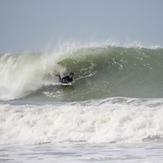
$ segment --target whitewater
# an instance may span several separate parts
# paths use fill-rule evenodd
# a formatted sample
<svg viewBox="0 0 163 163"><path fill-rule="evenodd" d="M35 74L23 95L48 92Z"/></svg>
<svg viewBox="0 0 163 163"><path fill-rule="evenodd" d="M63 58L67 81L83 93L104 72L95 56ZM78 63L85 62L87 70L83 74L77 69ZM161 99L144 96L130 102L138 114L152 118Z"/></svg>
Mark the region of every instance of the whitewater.
<svg viewBox="0 0 163 163"><path fill-rule="evenodd" d="M162 74L163 70L163 49L159 47L149 47L134 45L127 46L95 43L83 45L67 44L57 47L55 50L36 53L1 53L0 56L0 155L0 162L4 162L8 163L13 162L76 162L112 162L117 163L121 162L126 163L132 162L137 163L161 163L163 160L163 109L163 78ZM75 72L74 80L71 86L64 86L59 84L56 74L63 76L71 72Z"/></svg>

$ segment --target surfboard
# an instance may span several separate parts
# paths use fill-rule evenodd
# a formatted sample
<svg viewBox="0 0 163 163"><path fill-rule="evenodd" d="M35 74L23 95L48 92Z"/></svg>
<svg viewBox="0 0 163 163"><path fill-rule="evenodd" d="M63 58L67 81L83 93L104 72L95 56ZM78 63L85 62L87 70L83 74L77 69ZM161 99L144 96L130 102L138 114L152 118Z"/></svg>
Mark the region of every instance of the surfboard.
<svg viewBox="0 0 163 163"><path fill-rule="evenodd" d="M45 86L72 86L72 83L62 83L58 82L60 83L47 83L43 85Z"/></svg>
<svg viewBox="0 0 163 163"><path fill-rule="evenodd" d="M71 84L73 83L60 83L57 85L69 86L73 85Z"/></svg>

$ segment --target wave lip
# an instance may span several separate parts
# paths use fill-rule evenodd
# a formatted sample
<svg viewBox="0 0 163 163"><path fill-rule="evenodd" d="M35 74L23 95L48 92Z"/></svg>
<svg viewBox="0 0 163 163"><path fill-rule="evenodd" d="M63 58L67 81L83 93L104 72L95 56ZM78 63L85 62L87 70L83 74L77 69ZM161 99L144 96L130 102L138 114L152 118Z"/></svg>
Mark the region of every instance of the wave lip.
<svg viewBox="0 0 163 163"><path fill-rule="evenodd" d="M63 105L53 106L55 105L35 106L19 106L1 105L0 114L0 144L9 144L14 143L29 144L52 143L71 143L73 142L82 143L140 143L152 141L162 141L163 137L163 121L162 117L163 113L162 106L160 103L162 103L162 99L156 101L154 100L146 100L146 102L140 100L128 98L112 98L108 99L83 103L71 103Z"/></svg>

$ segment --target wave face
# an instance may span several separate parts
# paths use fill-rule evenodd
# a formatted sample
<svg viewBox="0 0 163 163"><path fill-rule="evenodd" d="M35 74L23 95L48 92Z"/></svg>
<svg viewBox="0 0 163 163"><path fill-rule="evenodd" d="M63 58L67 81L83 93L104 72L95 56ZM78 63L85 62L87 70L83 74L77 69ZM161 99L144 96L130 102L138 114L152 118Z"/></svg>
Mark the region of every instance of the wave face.
<svg viewBox="0 0 163 163"><path fill-rule="evenodd" d="M61 52L32 54L2 54L0 57L0 100L8 100L22 98L31 99L48 100L56 100L67 101L84 100L104 98L119 96L124 97L145 97L143 98L163 97L163 49L159 48L154 49L134 47L129 48L125 47L107 46L94 46L90 47L85 47L75 48ZM55 73L65 74L69 72L74 72L75 76L73 86L69 87L65 86L59 86Z"/></svg>
<svg viewBox="0 0 163 163"><path fill-rule="evenodd" d="M78 103L69 103L62 105L43 105L37 106L31 105L21 105L17 106L13 105L0 105L0 144L10 144L14 143L29 144L54 143L62 143L60 144L68 143L72 144L73 143L110 143L115 144L132 143L163 142L163 117L162 119L163 112L162 108L163 104L163 100L161 99L146 100L126 98L110 98L103 100L96 100Z"/></svg>

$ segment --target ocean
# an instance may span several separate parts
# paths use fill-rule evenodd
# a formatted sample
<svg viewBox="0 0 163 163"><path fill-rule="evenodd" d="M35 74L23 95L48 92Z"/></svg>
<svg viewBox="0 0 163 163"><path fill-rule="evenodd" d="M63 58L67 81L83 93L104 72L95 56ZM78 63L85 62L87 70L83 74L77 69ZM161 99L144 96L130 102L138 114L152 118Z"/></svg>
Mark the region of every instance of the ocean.
<svg viewBox="0 0 163 163"><path fill-rule="evenodd" d="M163 67L163 49L159 47L131 46L124 46L105 44L95 44L78 46L66 44L57 48L53 51L37 52L33 53L29 52L21 53L0 53L0 162L5 163L48 163L52 162L59 163L65 163L69 162L74 163L95 163L99 162L106 163L163 163ZM72 85L61 85L58 80L56 74L63 76L74 71L74 80Z"/></svg>

